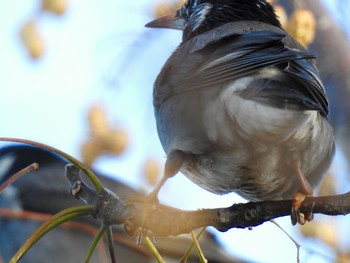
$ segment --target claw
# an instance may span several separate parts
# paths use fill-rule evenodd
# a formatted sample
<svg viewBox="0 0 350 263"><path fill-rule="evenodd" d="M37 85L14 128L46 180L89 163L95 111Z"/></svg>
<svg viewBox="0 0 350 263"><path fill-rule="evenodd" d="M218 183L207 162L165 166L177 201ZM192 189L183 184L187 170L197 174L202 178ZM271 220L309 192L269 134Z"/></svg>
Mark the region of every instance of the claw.
<svg viewBox="0 0 350 263"><path fill-rule="evenodd" d="M142 229L138 231L137 236L136 242L137 244L141 244L146 236L147 236L148 230L144 229Z"/></svg>
<svg viewBox="0 0 350 263"><path fill-rule="evenodd" d="M310 210L305 213L305 217L308 222L311 222L312 221L314 217L313 210L315 204L314 202Z"/></svg>
<svg viewBox="0 0 350 263"><path fill-rule="evenodd" d="M292 202L291 219L292 225L296 225L297 223L301 225L303 225L308 221L312 221L313 217L312 209L304 214L299 211L301 204L305 199L308 196L312 196L313 192L311 187L300 168L300 161L298 157L296 157L295 163L295 167L299 181L300 185L300 189L292 198Z"/></svg>
<svg viewBox="0 0 350 263"><path fill-rule="evenodd" d="M292 225L296 225L297 223L301 225L304 225L306 223L305 219L305 215L302 213L301 213L299 209L293 206L291 212L291 219Z"/></svg>
<svg viewBox="0 0 350 263"><path fill-rule="evenodd" d="M295 225L298 223L302 225L303 225L306 223L304 214L300 212L299 207L300 209L301 204L305 199L306 196L304 194L300 193L296 193L293 197L292 199L292 203L291 220L293 225Z"/></svg>
<svg viewBox="0 0 350 263"><path fill-rule="evenodd" d="M304 201L307 196L303 194L298 192L293 196L292 201L291 219L292 225L296 225L297 223L301 225L303 225L307 222L309 222L313 220L313 207L308 211L305 214L300 212L300 209L299 211L302 202Z"/></svg>

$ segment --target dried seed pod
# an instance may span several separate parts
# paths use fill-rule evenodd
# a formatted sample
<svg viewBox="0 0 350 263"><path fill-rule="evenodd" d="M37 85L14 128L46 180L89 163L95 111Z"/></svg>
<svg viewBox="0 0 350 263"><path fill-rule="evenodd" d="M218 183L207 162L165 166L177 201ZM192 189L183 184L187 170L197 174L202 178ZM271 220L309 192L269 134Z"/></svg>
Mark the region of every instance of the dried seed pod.
<svg viewBox="0 0 350 263"><path fill-rule="evenodd" d="M67 7L67 1L65 0L42 0L42 6L41 4L42 10L43 10L51 12L57 15L61 15L66 11Z"/></svg>
<svg viewBox="0 0 350 263"><path fill-rule="evenodd" d="M172 10L172 6L168 3L160 2L162 3L159 3L156 7L155 5L155 9L153 13L154 18L156 18L164 16L167 14L169 14Z"/></svg>
<svg viewBox="0 0 350 263"><path fill-rule="evenodd" d="M96 140L88 140L84 142L81 147L81 156L84 164L91 166L94 161L102 154L102 148L100 143Z"/></svg>
<svg viewBox="0 0 350 263"><path fill-rule="evenodd" d="M110 125L107 119L106 114L103 108L97 105L91 107L88 113L88 120L90 131L90 137L82 145L81 152L82 150L82 156L85 163L91 165L95 160L98 157L105 154L108 154L116 156L122 154L125 150L128 144L128 135L125 130L121 129L116 129Z"/></svg>
<svg viewBox="0 0 350 263"><path fill-rule="evenodd" d="M335 177L330 173L332 172L328 172L325 176L319 188L318 193L317 195L322 196L331 195L335 195L336 193L336 186Z"/></svg>
<svg viewBox="0 0 350 263"><path fill-rule="evenodd" d="M338 251L336 256L338 257L333 261L335 262L342 263L346 263L350 262L350 251L349 251L346 253L342 253Z"/></svg>
<svg viewBox="0 0 350 263"><path fill-rule="evenodd" d="M318 220L320 221L315 221L309 224L304 225L299 227L300 232L304 237L308 237L313 238L320 240L329 246L333 247L337 247L338 235L337 230L335 226L334 222L327 220Z"/></svg>
<svg viewBox="0 0 350 263"><path fill-rule="evenodd" d="M334 222L332 223L327 220L324 221L326 222L318 223L318 225L316 235L317 238L322 241L329 246L335 248L337 247L339 238L336 231Z"/></svg>
<svg viewBox="0 0 350 263"><path fill-rule="evenodd" d="M104 110L99 106L94 106L92 107L91 107L88 113L88 121L89 123L91 136L94 137L98 138L100 137L104 137L108 135L110 129L109 126Z"/></svg>
<svg viewBox="0 0 350 263"><path fill-rule="evenodd" d="M111 130L105 139L105 150L109 153L115 155L119 155L123 153L127 147L128 143L128 137L127 133L123 130L119 129L120 130Z"/></svg>
<svg viewBox="0 0 350 263"><path fill-rule="evenodd" d="M175 6L175 10L173 11L175 11L181 8L185 2L187 0L178 0Z"/></svg>
<svg viewBox="0 0 350 263"><path fill-rule="evenodd" d="M318 223L316 223L315 221L310 224L306 224L299 228L300 233L305 237L317 238L316 237L317 233Z"/></svg>
<svg viewBox="0 0 350 263"><path fill-rule="evenodd" d="M278 17L283 28L286 28L288 21L288 17L286 12L284 8L280 5L274 5L274 7L276 14Z"/></svg>
<svg viewBox="0 0 350 263"><path fill-rule="evenodd" d="M153 16L156 18L164 16L169 14L170 13L175 11L181 7L185 1L186 0L180 0L176 3L168 1L163 1L156 5Z"/></svg>
<svg viewBox="0 0 350 263"><path fill-rule="evenodd" d="M45 47L44 41L38 31L36 23L33 19L32 21L29 21L23 25L20 31L20 36L28 52L33 59L37 59L41 57L44 51Z"/></svg>
<svg viewBox="0 0 350 263"><path fill-rule="evenodd" d="M150 158L148 159L147 159L143 167L143 173L148 182L152 185L155 185L157 182L160 176L160 165L158 161L154 159Z"/></svg>
<svg viewBox="0 0 350 263"><path fill-rule="evenodd" d="M300 8L296 10L295 10L290 19L286 27L286 31L290 34L304 46L306 47L312 43L315 37L316 27L316 20L312 12L309 10L305 8Z"/></svg>

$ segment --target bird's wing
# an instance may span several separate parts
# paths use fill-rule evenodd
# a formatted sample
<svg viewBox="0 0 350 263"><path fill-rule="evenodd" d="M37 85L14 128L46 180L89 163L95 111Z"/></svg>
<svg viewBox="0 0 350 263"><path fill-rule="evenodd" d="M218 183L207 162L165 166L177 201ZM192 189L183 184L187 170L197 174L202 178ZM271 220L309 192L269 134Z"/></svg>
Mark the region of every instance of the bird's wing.
<svg viewBox="0 0 350 263"><path fill-rule="evenodd" d="M259 85L259 97L248 97L261 102L265 102L278 107L285 107L290 104L301 109L308 109L319 110L326 116L328 112L328 104L323 86L318 76L318 72L312 61L313 57L302 49L290 48L283 40L286 36L286 32L265 30L253 32L234 33L216 37L209 36L209 41L205 41L205 36L196 37L182 44L169 59L163 68L155 84L154 96L155 104L160 104L173 95L191 90L205 88L234 80L251 74L268 67L275 66L285 73L288 82L298 84L293 86L281 87L270 85ZM279 80L280 84L284 82Z"/></svg>

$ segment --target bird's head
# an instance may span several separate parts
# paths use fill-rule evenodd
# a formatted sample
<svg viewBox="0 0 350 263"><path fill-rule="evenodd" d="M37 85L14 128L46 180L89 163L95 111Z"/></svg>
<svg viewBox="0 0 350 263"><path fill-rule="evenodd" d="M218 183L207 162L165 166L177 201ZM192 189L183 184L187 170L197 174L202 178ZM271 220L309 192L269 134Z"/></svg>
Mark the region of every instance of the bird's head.
<svg viewBox="0 0 350 263"><path fill-rule="evenodd" d="M224 24L231 22L248 20L249 21L258 21L274 25L274 26L281 27L281 25L272 6L264 0L187 0L180 9L173 13L150 22L145 27L160 28L167 28L183 30L183 40L186 40L194 36L207 31Z"/></svg>

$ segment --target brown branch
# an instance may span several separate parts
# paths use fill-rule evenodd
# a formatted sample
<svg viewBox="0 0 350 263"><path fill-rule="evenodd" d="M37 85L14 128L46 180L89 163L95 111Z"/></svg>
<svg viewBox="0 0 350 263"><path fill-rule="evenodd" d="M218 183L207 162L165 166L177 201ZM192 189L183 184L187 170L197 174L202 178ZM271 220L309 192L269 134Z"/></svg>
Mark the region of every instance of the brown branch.
<svg viewBox="0 0 350 263"><path fill-rule="evenodd" d="M134 200L126 202L107 189L97 192L88 187L82 180L79 168L69 163L66 167L66 175L71 187L70 191L73 196L83 201L88 205L96 206L95 212L91 214L100 219L105 225L124 224L125 229L130 235L134 235L138 231L142 234L144 230L150 231L157 236L167 236L183 234L205 226L212 226L221 231L226 231L232 228L243 228L257 226L278 217L290 215L292 206L292 200L254 202L250 202L243 204L235 204L230 207L213 209L205 209L193 211L186 211L163 205ZM350 213L350 192L340 195L307 198L301 203L300 211L304 213L312 211L315 214L319 213L329 215L344 215Z"/></svg>
<svg viewBox="0 0 350 263"><path fill-rule="evenodd" d="M133 233L137 229L142 227L151 231L158 236L163 236L178 235L184 233L188 233L193 230L205 226L212 226L221 231L226 231L232 228L243 228L257 226L265 222L278 217L290 215L292 200L285 200L281 201L250 202L243 204L235 204L230 207L214 209L205 209L194 211L185 211L162 205L154 205L150 208L145 209L144 204L136 204L132 215L125 224L125 228L129 233ZM345 215L350 213L350 191L348 193L341 195L307 198L302 204L300 211L304 212L312 210L314 214L339 215Z"/></svg>
<svg viewBox="0 0 350 263"><path fill-rule="evenodd" d="M20 177L28 173L38 169L39 167L40 166L36 163L33 163L29 165L13 175L7 179L4 183L0 185L0 193L9 185L15 181Z"/></svg>

